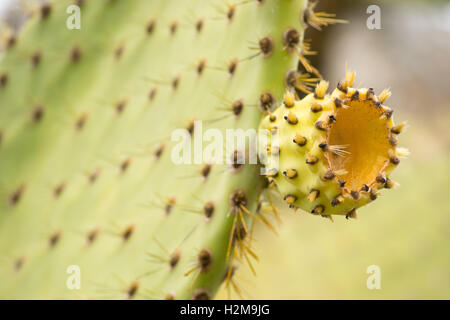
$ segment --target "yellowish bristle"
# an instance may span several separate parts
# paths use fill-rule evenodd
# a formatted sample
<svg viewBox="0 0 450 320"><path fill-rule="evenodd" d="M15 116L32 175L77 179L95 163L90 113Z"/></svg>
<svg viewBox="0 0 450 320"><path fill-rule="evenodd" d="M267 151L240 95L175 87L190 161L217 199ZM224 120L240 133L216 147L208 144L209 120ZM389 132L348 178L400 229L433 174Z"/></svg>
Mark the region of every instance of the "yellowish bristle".
<svg viewBox="0 0 450 320"><path fill-rule="evenodd" d="M286 107L289 108L293 107L295 102L295 97L293 93L289 91L287 91L284 96L284 102Z"/></svg>
<svg viewBox="0 0 450 320"><path fill-rule="evenodd" d="M355 76L355 72L346 71L345 79L345 83L347 87L352 87L354 82Z"/></svg>
<svg viewBox="0 0 450 320"><path fill-rule="evenodd" d="M315 90L315 98L319 99L323 99L324 98L329 85L329 82L324 80L321 80L318 84Z"/></svg>
<svg viewBox="0 0 450 320"><path fill-rule="evenodd" d="M319 112L323 110L323 107L321 106L322 105L316 102L314 102L311 107L311 111L315 113Z"/></svg>
<svg viewBox="0 0 450 320"><path fill-rule="evenodd" d="M296 134L296 135L293 140L294 140L294 142L300 146L304 146L306 144L307 140L306 138L297 133Z"/></svg>
<svg viewBox="0 0 450 320"><path fill-rule="evenodd" d="M407 148L399 147L397 148L396 149L396 155L401 158L406 158L410 155L410 151Z"/></svg>
<svg viewBox="0 0 450 320"><path fill-rule="evenodd" d="M313 202L316 200L320 193L318 190L311 190L308 196L307 197L308 201Z"/></svg>
<svg viewBox="0 0 450 320"><path fill-rule="evenodd" d="M357 210L353 209L351 211L346 214L346 218L349 219L349 218L352 219L357 219L357 216L356 211Z"/></svg>
<svg viewBox="0 0 450 320"><path fill-rule="evenodd" d="M288 195L283 199L290 205L294 204L297 199L297 197L293 195Z"/></svg>
<svg viewBox="0 0 450 320"><path fill-rule="evenodd" d="M323 12L314 12L314 9L317 4L317 2L309 2L308 6L305 12L306 13L305 18L306 22L311 26L316 29L320 31L322 27L327 26L331 24L342 23L348 23L348 21L341 19L339 19L335 18L335 14L331 14Z"/></svg>
<svg viewBox="0 0 450 320"><path fill-rule="evenodd" d="M338 169L340 170L336 170L335 169L334 174L338 176L341 175L345 175L349 172L345 169Z"/></svg>
<svg viewBox="0 0 450 320"><path fill-rule="evenodd" d="M297 124L298 122L297 116L292 112L289 112L287 116L286 115L286 120L287 120L289 124Z"/></svg>
<svg viewBox="0 0 450 320"><path fill-rule="evenodd" d="M391 128L391 132L395 134L400 134L404 129L406 125L406 123L404 122L401 123Z"/></svg>
<svg viewBox="0 0 450 320"><path fill-rule="evenodd" d="M391 95L391 91L388 89L384 89L378 96L378 100L382 103L384 103Z"/></svg>
<svg viewBox="0 0 450 320"><path fill-rule="evenodd" d="M297 171L294 169L287 169L285 172L285 176L290 179L293 179L297 177Z"/></svg>

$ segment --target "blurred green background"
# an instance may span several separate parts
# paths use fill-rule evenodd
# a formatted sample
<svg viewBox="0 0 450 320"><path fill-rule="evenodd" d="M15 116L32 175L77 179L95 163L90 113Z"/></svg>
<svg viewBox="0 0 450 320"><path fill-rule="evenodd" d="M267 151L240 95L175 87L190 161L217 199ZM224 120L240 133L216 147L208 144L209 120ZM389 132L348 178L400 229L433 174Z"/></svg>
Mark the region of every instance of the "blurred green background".
<svg viewBox="0 0 450 320"><path fill-rule="evenodd" d="M350 24L330 26L322 31L308 30L307 37L312 39L312 48L320 52L312 60L333 87L342 76L345 64L357 72L356 83L379 91L390 86L393 94L386 104L393 108L396 123L407 120L408 128L400 137L400 145L409 148L411 154L394 172L393 177L400 185L397 189L385 192L372 204L359 210L357 221L336 217L334 222L285 208L281 213L283 220L278 237L261 225L257 226L254 245L260 261L256 265L256 277L243 265L235 280L246 298L261 299L450 299L450 84L450 4L446 1L328 1L321 0L318 8L348 20ZM381 8L381 30L369 30L366 26L367 8L372 3ZM366 272L369 265L378 265L381 271L381 290L368 290L366 283L369 276ZM226 289L217 298L227 298Z"/></svg>

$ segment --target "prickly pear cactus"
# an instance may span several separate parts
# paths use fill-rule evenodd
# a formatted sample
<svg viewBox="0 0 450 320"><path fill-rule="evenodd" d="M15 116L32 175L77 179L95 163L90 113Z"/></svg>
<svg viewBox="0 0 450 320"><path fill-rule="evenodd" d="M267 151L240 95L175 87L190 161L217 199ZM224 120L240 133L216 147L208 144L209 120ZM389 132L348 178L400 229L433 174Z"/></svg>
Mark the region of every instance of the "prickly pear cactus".
<svg viewBox="0 0 450 320"><path fill-rule="evenodd" d="M283 104L277 110L266 117L261 123L261 127L271 132L272 139L265 145L265 149L270 151L266 164L268 177L277 187L286 202L293 208L300 208L310 213L332 219L332 215L346 215L346 218L356 218L356 209L376 199L379 190L384 188L391 189L397 184L389 178L390 173L400 162L400 158L406 155L405 149L397 147L397 135L401 133L404 124L394 125L392 114L393 110L383 104L390 94L387 89L377 96L372 88L353 88L354 72L347 72L345 78L330 95L326 94L329 84L323 80L316 86L315 91L301 100L296 100L291 92L286 93Z"/></svg>
<svg viewBox="0 0 450 320"><path fill-rule="evenodd" d="M388 176L403 152L396 145L402 125L394 126L390 109L382 105L389 93L376 96L372 89L352 89L353 73L348 73L345 79L331 95L326 95L327 83L322 81L313 89L322 76L304 57L314 53L302 33L307 26L319 29L329 24L345 22L327 13L314 13L315 3L299 0L206 1L202 0L108 0L64 0L26 7L30 17L18 35L5 28L1 31L3 51L0 66L0 298L210 299L222 284L242 298L242 291L233 279L239 265L246 265L252 269L257 256L253 248L253 223L260 223L275 231L273 221L280 218L271 195L276 188L289 205L328 217L339 213L355 218L355 209L373 200L379 189L395 186ZM249 149L222 144L223 153L213 161L203 156L208 142L232 129L255 129L259 127L272 133L265 148L267 155L264 162L269 184L260 172L262 166L248 163ZM81 19L80 29L69 28L78 15ZM204 135L203 129L214 129L215 135ZM303 93L308 94L303 100L297 98Z"/></svg>
<svg viewBox="0 0 450 320"><path fill-rule="evenodd" d="M26 8L31 17L18 35L3 29L2 36L3 54L0 64L0 213L0 296L4 298L104 298L205 299L213 296L225 278L229 284L235 271L234 262L249 262L255 260L248 234L263 182L256 165L201 163L177 165L172 160L173 142L170 135L177 128L185 129L193 144L201 135L195 120L202 120L205 127L212 126L224 132L226 128L257 128L262 114L281 101L286 83L303 89L304 80L295 70L305 48L302 44L305 23L326 25L329 21L314 15L305 0L214 1L194 0L107 0L57 1ZM67 21L76 11L74 4L81 8L81 29L67 29ZM226 150L225 157L236 155L237 150Z"/></svg>

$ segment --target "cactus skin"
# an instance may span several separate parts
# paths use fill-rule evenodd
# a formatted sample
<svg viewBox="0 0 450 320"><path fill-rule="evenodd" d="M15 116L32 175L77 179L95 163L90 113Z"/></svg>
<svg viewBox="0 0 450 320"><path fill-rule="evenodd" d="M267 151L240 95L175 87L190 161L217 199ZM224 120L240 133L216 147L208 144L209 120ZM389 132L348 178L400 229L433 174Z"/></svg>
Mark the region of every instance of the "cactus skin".
<svg viewBox="0 0 450 320"><path fill-rule="evenodd" d="M291 92L286 93L283 104L261 122L261 128L271 131L276 140L268 142L263 148L269 150L266 164L269 178L276 186L285 201L293 208L299 208L311 213L332 219L332 215L346 215L346 218L356 218L356 209L361 207L376 199L379 190L383 188L391 188L396 185L389 177L390 173L400 162L399 158L405 155L405 150L397 147L397 136L401 131L403 124L395 126L393 121L392 110L382 104L391 94L386 89L377 98L372 89L361 88L357 89L352 87L355 74L347 71L345 78L330 95L326 94L328 82L321 80L314 92L297 101Z"/></svg>
<svg viewBox="0 0 450 320"><path fill-rule="evenodd" d="M273 0L242 2L158 0L55 1L49 9L38 8L17 37L7 39L5 53L0 62L0 256L0 297L13 299L96 298L171 299L212 298L222 282L227 266L226 253L233 220L230 211L229 197L237 188L246 191L248 211L255 209L261 182L257 166L245 166L239 170L230 170L228 166L213 164L209 176L202 175L204 165L176 165L172 163L170 133L177 128L190 128L193 120L223 119L213 124L223 132L227 128L257 128L261 117L257 106L265 92L280 101L285 88L285 74L296 65L299 57L283 48L283 34L289 28L296 28L301 38L304 28L299 18L307 2L303 0ZM66 29L67 7L74 2L81 5L82 23L81 30ZM69 290L66 286L69 265L79 265L81 272L81 290ZM209 200L214 204L214 213L207 219L198 213ZM269 37L267 51L249 49L249 42L257 44L265 37ZM231 103L243 100L243 111L236 115L231 112ZM211 253L205 260L205 251Z"/></svg>

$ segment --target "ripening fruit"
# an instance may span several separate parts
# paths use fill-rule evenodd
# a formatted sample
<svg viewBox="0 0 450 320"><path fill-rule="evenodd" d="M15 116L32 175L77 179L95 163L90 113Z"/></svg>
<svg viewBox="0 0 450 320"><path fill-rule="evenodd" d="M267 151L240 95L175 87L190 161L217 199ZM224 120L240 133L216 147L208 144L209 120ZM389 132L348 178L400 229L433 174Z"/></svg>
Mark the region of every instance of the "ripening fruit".
<svg viewBox="0 0 450 320"><path fill-rule="evenodd" d="M393 187L397 184L389 179L390 172L399 164L401 157L406 155L405 149L397 147L397 136L403 128L403 124L394 125L391 109L382 104L391 95L387 89L377 97L372 88L357 89L352 87L355 74L347 71L345 78L330 95L326 94L328 82L321 80L314 92L297 101L292 93L287 92L282 105L263 119L260 127L270 133L266 145L262 148L268 152L264 158L268 179L276 185L284 200L293 208L299 208L311 213L329 218L333 215L344 215L348 218L356 218L356 209L376 199L380 189Z"/></svg>

